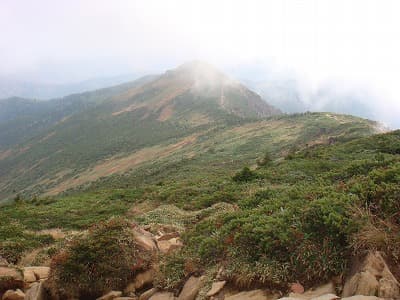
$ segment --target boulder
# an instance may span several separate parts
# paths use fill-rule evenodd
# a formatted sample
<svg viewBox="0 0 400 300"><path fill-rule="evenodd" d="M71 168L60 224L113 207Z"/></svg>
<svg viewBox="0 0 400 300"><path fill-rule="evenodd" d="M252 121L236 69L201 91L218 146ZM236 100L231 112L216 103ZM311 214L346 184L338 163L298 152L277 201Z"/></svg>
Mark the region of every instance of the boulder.
<svg viewBox="0 0 400 300"><path fill-rule="evenodd" d="M143 231L139 231L138 230L134 231L134 236L135 240L137 243L143 250L148 251L157 251L157 247L156 242L153 236L152 236L148 233L145 234Z"/></svg>
<svg viewBox="0 0 400 300"><path fill-rule="evenodd" d="M262 290L258 289L259 290L256 290L241 292L240 293L225 297L225 300L266 300L268 299L268 295Z"/></svg>
<svg viewBox="0 0 400 300"><path fill-rule="evenodd" d="M106 294L101 297L100 297L95 300L112 300L114 299L122 296L122 292L120 291L110 291L110 292Z"/></svg>
<svg viewBox="0 0 400 300"><path fill-rule="evenodd" d="M196 297L201 287L203 286L204 282L204 277L199 277L191 276L186 282L180 294L179 295L178 300L194 300Z"/></svg>
<svg viewBox="0 0 400 300"><path fill-rule="evenodd" d="M116 298L112 299L114 300L136 300L139 298L135 297L118 297Z"/></svg>
<svg viewBox="0 0 400 300"><path fill-rule="evenodd" d="M24 282L28 283L32 283L38 281L38 279L35 274L32 270L24 270L23 273L24 278Z"/></svg>
<svg viewBox="0 0 400 300"><path fill-rule="evenodd" d="M159 240L157 241L157 245L161 253L169 253L173 251L174 250L181 248L183 245L179 238L171 238L173 239L165 240Z"/></svg>
<svg viewBox="0 0 400 300"><path fill-rule="evenodd" d="M174 300L176 299L173 294L174 293L166 292L158 292L149 298L149 300Z"/></svg>
<svg viewBox="0 0 400 300"><path fill-rule="evenodd" d="M2 297L2 300L24 300L25 298L25 294L19 289L15 290L9 290L4 293Z"/></svg>
<svg viewBox="0 0 400 300"><path fill-rule="evenodd" d="M399 283L390 271L386 263L381 254L377 251L370 251L362 261L354 262L352 269L352 274L346 280L343 290L342 297L349 297L354 295L373 296L377 295L379 297L396 299L400 298L400 287Z"/></svg>
<svg viewBox="0 0 400 300"><path fill-rule="evenodd" d="M140 295L139 300L149 300L157 291L157 289L155 288L151 288L151 289L146 291Z"/></svg>
<svg viewBox="0 0 400 300"><path fill-rule="evenodd" d="M211 296L215 296L217 294L222 290L226 283L226 281L220 281L216 282L213 282L211 289L207 292L206 296L211 297Z"/></svg>
<svg viewBox="0 0 400 300"><path fill-rule="evenodd" d="M25 300L43 300L47 299L46 294L46 292L43 286L43 282L34 282L31 287L26 291L25 296Z"/></svg>
<svg viewBox="0 0 400 300"><path fill-rule="evenodd" d="M31 267L26 267L23 269L24 281L30 283L28 282L32 282L47 279L49 275L50 269L49 267L38 266L35 266Z"/></svg>
<svg viewBox="0 0 400 300"><path fill-rule="evenodd" d="M18 270L14 268L6 267L0 267L0 294L8 290L13 290L19 288L23 288L24 283L23 282L23 278L22 273Z"/></svg>

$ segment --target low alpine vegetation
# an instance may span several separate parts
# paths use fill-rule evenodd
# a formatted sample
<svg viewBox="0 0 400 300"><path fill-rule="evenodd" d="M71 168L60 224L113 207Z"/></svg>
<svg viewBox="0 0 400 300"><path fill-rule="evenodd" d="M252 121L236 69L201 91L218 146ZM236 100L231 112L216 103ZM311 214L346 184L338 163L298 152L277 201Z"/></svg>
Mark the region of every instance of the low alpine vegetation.
<svg viewBox="0 0 400 300"><path fill-rule="evenodd" d="M84 234L80 237L73 240L67 248L53 257L49 281L50 288L53 294L56 299L69 299L73 298L86 299L91 299L99 297L105 292L114 289L121 289L126 286L127 282L134 277L136 273L148 268L151 262L152 258L151 254L140 248L135 240L132 228L133 224L121 218L112 218L111 220L97 224L92 227Z"/></svg>

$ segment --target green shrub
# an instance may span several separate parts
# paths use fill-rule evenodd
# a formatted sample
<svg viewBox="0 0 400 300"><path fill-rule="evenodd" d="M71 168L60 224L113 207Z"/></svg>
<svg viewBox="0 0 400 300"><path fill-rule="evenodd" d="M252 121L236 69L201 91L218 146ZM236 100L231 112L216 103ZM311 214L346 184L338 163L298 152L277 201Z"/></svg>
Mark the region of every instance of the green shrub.
<svg viewBox="0 0 400 300"><path fill-rule="evenodd" d="M114 218L109 221L100 223L90 228L88 234L75 239L65 250L53 257L51 267L49 282L53 295L62 299L69 298L90 299L98 297L110 290L114 289L118 290L122 289L133 276L138 272L149 267L151 260L150 254L141 250L136 243L134 237L132 229L132 224L122 219Z"/></svg>
<svg viewBox="0 0 400 300"><path fill-rule="evenodd" d="M185 271L185 267L187 258L179 252L173 254L162 257L160 263L159 268L159 272L156 273L155 279L154 283L156 287L169 290L172 290L177 288L184 283L185 275L186 277Z"/></svg>
<svg viewBox="0 0 400 300"><path fill-rule="evenodd" d="M52 244L55 241L51 235L38 235L32 232L27 231L24 226L16 222L10 222L7 220L2 220L0 223L0 256L4 257L8 262L16 264L24 254L26 252L34 249L40 247Z"/></svg>
<svg viewBox="0 0 400 300"><path fill-rule="evenodd" d="M256 177L257 179L257 174L248 167L244 167L241 171L237 173L232 177L233 181L238 182L246 182L254 180Z"/></svg>

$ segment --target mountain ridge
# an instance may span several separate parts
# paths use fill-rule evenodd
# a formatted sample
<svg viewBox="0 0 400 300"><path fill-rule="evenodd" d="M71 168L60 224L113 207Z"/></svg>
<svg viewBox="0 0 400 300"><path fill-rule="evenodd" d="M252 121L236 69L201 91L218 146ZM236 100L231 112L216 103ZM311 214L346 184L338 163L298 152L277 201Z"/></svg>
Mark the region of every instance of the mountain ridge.
<svg viewBox="0 0 400 300"><path fill-rule="evenodd" d="M0 185L8 196L15 190L22 190L40 185L45 185L54 180L66 180L77 175L107 159L112 159L163 145L172 145L208 131L279 114L281 112L266 103L256 94L208 64L196 62L186 64L157 76L144 77L140 80L110 88L73 95L50 101L26 101L31 105L44 107L45 111L35 114L33 109L27 109L26 115L16 113L16 118L7 122L0 123L1 148L0 157ZM60 104L66 104L63 109Z"/></svg>

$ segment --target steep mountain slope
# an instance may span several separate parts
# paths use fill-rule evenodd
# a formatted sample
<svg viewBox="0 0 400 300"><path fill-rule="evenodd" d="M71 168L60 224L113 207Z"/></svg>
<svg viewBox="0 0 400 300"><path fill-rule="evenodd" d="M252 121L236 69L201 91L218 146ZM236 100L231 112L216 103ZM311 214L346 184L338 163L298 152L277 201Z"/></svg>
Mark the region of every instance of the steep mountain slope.
<svg viewBox="0 0 400 300"><path fill-rule="evenodd" d="M14 97L0 100L0 150L5 149L41 134L65 118L91 108L105 100L126 90L143 84L152 80L156 76L145 76L135 81L104 89L72 95L62 98L56 99L49 101L41 101Z"/></svg>
<svg viewBox="0 0 400 300"><path fill-rule="evenodd" d="M101 161L127 156L141 149L180 142L184 144L200 134L212 128L241 123L249 120L279 114L278 110L265 103L260 97L239 83L232 80L211 66L200 62L193 62L181 66L149 81L122 86L68 97L55 101L43 102L51 107L40 111L37 115L33 109L27 109L28 118L24 120L24 115L17 112L18 117L5 123L1 129L5 141L0 154L0 185L3 196L27 188L32 189L39 184L44 185L72 178L85 171L96 166ZM75 111L69 111L61 108L59 114L55 113L64 101L70 102ZM29 105L44 105L41 101L35 104L28 102ZM107 170L104 176L114 172ZM41 126L48 117L50 121Z"/></svg>

